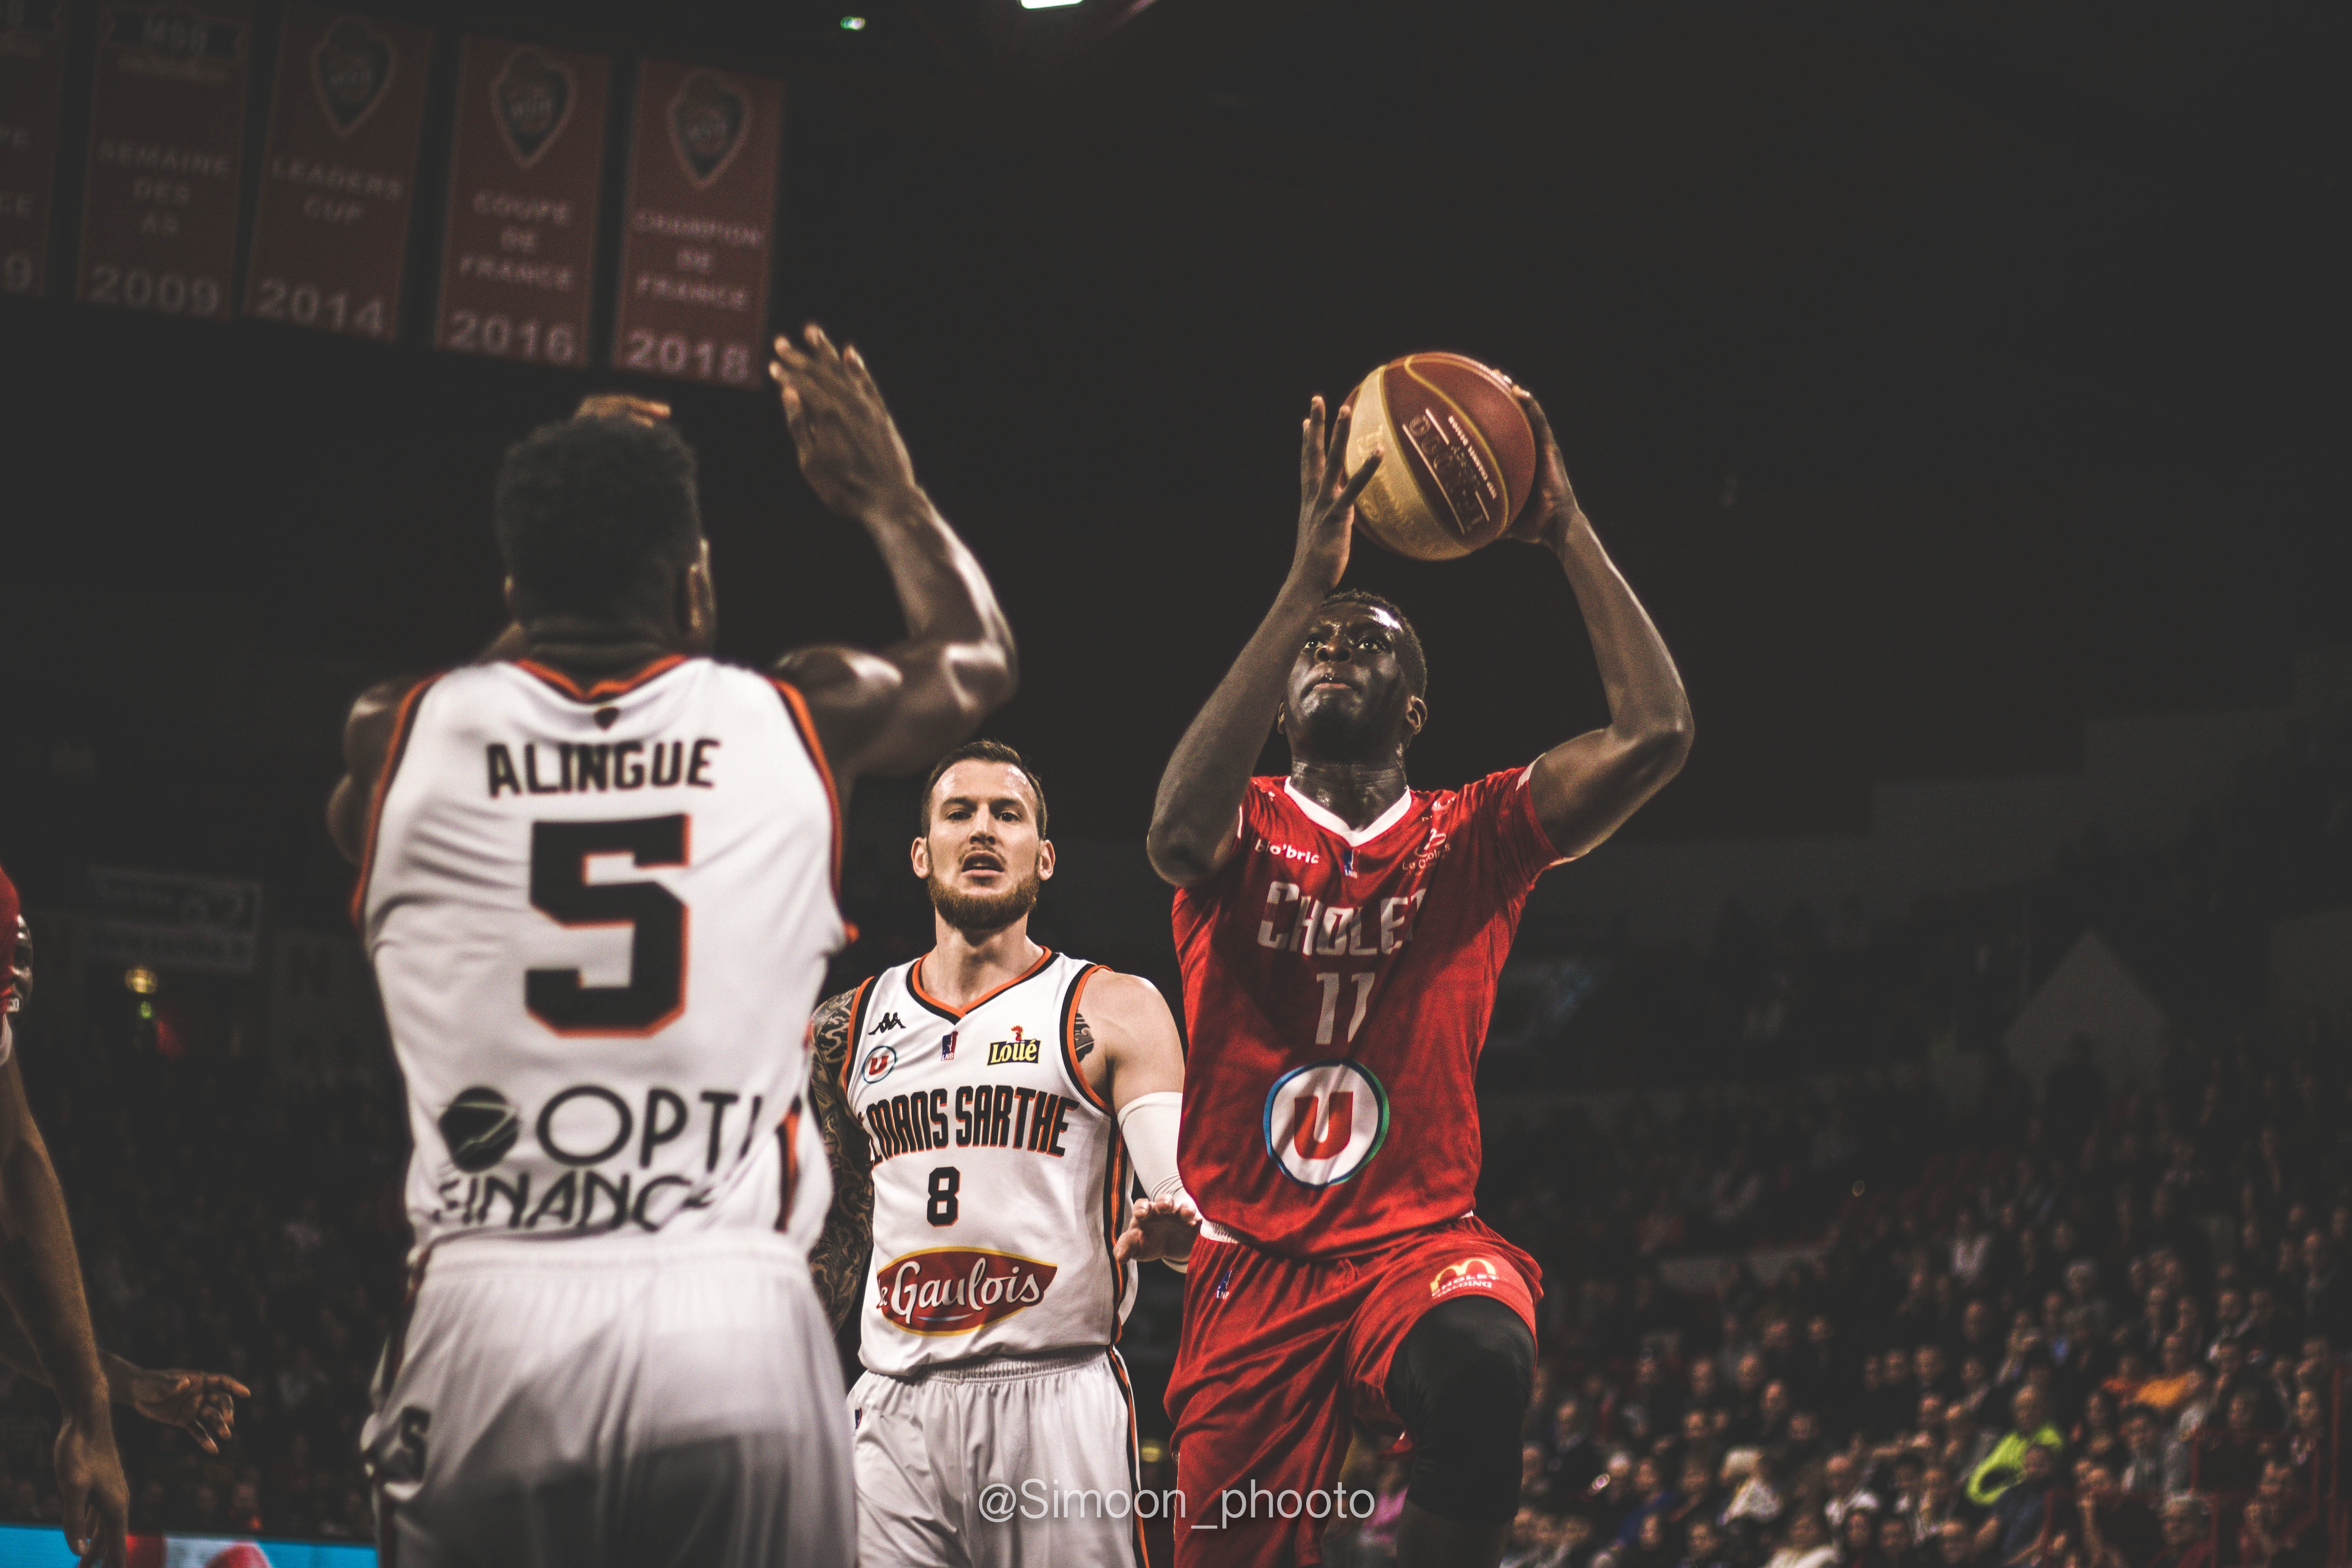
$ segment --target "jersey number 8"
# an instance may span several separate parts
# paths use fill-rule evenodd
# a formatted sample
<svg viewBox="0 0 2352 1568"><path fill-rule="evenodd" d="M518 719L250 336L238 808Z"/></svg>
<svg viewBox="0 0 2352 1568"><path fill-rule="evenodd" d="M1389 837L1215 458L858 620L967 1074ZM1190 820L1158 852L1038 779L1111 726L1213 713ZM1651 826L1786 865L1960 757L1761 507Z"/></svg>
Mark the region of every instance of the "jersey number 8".
<svg viewBox="0 0 2352 1568"><path fill-rule="evenodd" d="M625 986L586 986L578 969L530 969L525 975L525 1005L530 1014L560 1034L643 1036L662 1029L684 1009L688 907L666 888L649 880L589 883L585 871L590 856L627 853L636 867L683 866L688 861L688 819L682 814L660 817L583 822L537 822L532 825L530 899L534 907L568 928L631 926L630 979Z"/></svg>

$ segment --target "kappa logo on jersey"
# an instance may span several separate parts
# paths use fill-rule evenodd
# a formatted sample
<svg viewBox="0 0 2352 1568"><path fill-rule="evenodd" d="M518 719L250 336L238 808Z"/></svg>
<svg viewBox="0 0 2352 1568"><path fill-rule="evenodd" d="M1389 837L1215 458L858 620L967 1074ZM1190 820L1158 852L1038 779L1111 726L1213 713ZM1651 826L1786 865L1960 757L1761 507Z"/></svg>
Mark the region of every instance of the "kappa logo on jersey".
<svg viewBox="0 0 2352 1568"><path fill-rule="evenodd" d="M1320 1187L1344 1183L1359 1173L1383 1145L1389 1129L1390 1109L1385 1089L1370 1070L1355 1061L1333 1060L1299 1067L1279 1078L1265 1098L1262 1129L1267 1152L1286 1175L1307 1186Z"/></svg>
<svg viewBox="0 0 2352 1568"><path fill-rule="evenodd" d="M1480 1256L1466 1258L1441 1269L1432 1279L1430 1292L1433 1298L1442 1298L1463 1289L1494 1289L1500 1281L1501 1269L1493 1258Z"/></svg>
<svg viewBox="0 0 2352 1568"><path fill-rule="evenodd" d="M1058 1270L1055 1265L1013 1254L978 1248L939 1248L906 1254L877 1269L878 1310L892 1324L909 1332L926 1335L968 1334L1040 1302Z"/></svg>
<svg viewBox="0 0 2352 1568"><path fill-rule="evenodd" d="M880 1035L894 1029L900 1029L906 1026L895 1012L886 1012L876 1025L869 1031L869 1035Z"/></svg>
<svg viewBox="0 0 2352 1568"><path fill-rule="evenodd" d="M1036 1064L1040 1058L1040 1041L1024 1037L1023 1026L1016 1025L1012 1027L1011 1039L990 1042L986 1065L994 1066L1008 1064Z"/></svg>
<svg viewBox="0 0 2352 1568"><path fill-rule="evenodd" d="M894 1047L884 1045L874 1047L866 1054L861 1064L861 1075L865 1082L870 1084L877 1082L887 1077L897 1064L897 1054Z"/></svg>

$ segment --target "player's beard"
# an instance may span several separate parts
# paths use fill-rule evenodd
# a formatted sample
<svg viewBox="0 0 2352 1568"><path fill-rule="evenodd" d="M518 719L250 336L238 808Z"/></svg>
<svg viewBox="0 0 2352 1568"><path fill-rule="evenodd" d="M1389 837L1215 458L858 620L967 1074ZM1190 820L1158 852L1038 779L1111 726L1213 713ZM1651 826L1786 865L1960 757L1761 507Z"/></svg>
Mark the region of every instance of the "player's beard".
<svg viewBox="0 0 2352 1568"><path fill-rule="evenodd" d="M935 873L927 880L930 899L940 917L951 927L966 934L998 931L1029 914L1037 903L1043 880L1034 870L1002 891L989 896L973 895L951 887Z"/></svg>

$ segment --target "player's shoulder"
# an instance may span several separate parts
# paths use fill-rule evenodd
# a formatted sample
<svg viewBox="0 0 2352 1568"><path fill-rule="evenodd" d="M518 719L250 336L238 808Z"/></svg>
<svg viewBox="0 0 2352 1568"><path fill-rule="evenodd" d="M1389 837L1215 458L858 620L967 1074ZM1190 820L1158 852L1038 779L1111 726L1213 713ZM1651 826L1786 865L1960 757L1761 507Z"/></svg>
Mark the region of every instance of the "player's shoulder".
<svg viewBox="0 0 2352 1568"><path fill-rule="evenodd" d="M1101 964L1085 964L1083 1006L1091 1012L1167 1009L1164 995L1154 983L1141 975L1118 971Z"/></svg>

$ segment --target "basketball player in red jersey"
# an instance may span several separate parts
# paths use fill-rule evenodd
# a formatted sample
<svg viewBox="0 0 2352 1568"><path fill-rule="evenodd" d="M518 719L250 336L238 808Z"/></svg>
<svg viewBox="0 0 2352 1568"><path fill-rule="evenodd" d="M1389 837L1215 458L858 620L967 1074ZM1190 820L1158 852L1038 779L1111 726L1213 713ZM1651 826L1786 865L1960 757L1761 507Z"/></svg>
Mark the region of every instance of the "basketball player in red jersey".
<svg viewBox="0 0 2352 1568"><path fill-rule="evenodd" d="M1537 1266L1471 1213L1481 1161L1474 1070L1522 903L1543 870L1600 845L1679 769L1690 745L1691 715L1673 658L1580 509L1541 408L1519 393L1542 452L1537 492L1508 535L1548 550L1563 566L1589 630L1612 719L1524 764L1452 790L1412 791L1404 752L1429 713L1422 645L1401 611L1371 594L1333 592L1349 560L1354 500L1380 458L1345 474L1346 408L1327 447L1319 397L1302 428L1301 504L1294 562L1273 607L1181 742L1161 780L1148 846L1156 869L1171 884L1190 1044L1179 1171L1205 1223L1192 1256L1181 1340L1169 1393L1186 1516L1175 1530L1180 1562L1191 1565L1319 1563L1321 1535L1360 1499L1332 1492L1355 1419L1412 1438L1413 1468L1397 1548L1408 1568L1497 1563L1517 1503L1518 1431L1532 1377ZM1287 779L1249 776L1272 720L1292 752Z"/></svg>

